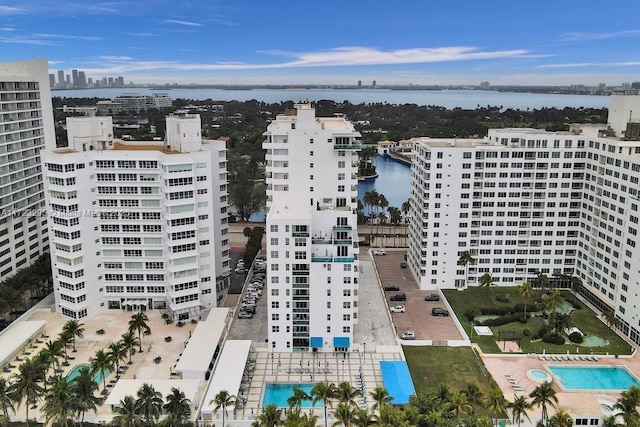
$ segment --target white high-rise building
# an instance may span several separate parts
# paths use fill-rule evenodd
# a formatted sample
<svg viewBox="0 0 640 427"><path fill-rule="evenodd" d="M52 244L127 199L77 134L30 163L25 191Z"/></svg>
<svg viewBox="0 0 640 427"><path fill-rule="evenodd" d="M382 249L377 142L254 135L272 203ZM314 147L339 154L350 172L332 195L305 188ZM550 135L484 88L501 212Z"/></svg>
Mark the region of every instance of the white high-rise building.
<svg viewBox="0 0 640 427"><path fill-rule="evenodd" d="M278 115L265 132L267 200L267 252L268 336L271 348L278 351L346 351L351 345L354 325L357 321L358 282L357 205L357 151L361 149L360 135L345 117L315 117L315 110L308 104L299 104L283 115Z"/></svg>
<svg viewBox="0 0 640 427"><path fill-rule="evenodd" d="M44 198L40 151L44 148L55 148L56 144L49 81L48 65L47 60L42 59L0 64L0 280L27 266L50 249L47 234L47 220L44 214Z"/></svg>
<svg viewBox="0 0 640 427"><path fill-rule="evenodd" d="M640 231L640 141L624 140L613 135L612 129L599 125L575 125L567 132L550 132L534 129L494 129L483 139L423 139L416 145L412 170L412 189L408 263L422 289L453 288L476 284L484 274L489 273L497 285L518 285L527 280L535 280L538 273L547 275L555 286L571 287L570 276L579 278L583 285L580 293L601 310L613 311L622 324L621 330L635 342L640 343L640 318L638 288L640 273L636 268L640 254L637 236ZM473 265L458 265L458 259L467 250L475 260ZM609 123L619 123L618 117L609 117Z"/></svg>
<svg viewBox="0 0 640 427"><path fill-rule="evenodd" d="M222 141L202 141L199 115L182 115L167 116L167 141L122 141L114 140L111 117L69 118L67 122L69 147L44 152L45 187L52 245L51 251L56 309L65 316L78 319L90 317L107 310L146 309L161 309L177 320L198 316L204 310L216 306L216 288L224 284L229 274L229 248L227 234L227 205L226 148Z"/></svg>

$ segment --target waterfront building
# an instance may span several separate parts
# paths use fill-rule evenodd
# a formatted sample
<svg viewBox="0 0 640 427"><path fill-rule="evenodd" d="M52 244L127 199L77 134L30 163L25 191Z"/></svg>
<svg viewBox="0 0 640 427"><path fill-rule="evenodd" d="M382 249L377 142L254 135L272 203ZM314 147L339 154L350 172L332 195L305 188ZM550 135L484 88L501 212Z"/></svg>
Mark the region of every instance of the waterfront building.
<svg viewBox="0 0 640 427"><path fill-rule="evenodd" d="M52 245L51 253L56 311L69 318L84 319L108 310L159 309L175 320L182 320L200 315L203 310L216 306L216 289L226 285L229 274L229 247L227 233L227 201L226 146L223 142L202 140L200 116L184 114L167 116L166 141L124 141L113 139L112 117L67 117L69 147L49 150L43 154L47 207L49 211Z"/></svg>
<svg viewBox="0 0 640 427"><path fill-rule="evenodd" d="M347 351L352 342L354 325L357 321L358 256L356 211L357 205L357 151L361 149L360 135L345 117L316 117L314 108L309 104L296 104L295 109L278 116L267 128L263 147L266 151L267 216L266 223L268 320L268 337L270 349L277 351Z"/></svg>
<svg viewBox="0 0 640 427"><path fill-rule="evenodd" d="M58 70L57 73L58 79L58 83L57 88L64 88L66 87L65 82L65 77L64 70Z"/></svg>
<svg viewBox="0 0 640 427"><path fill-rule="evenodd" d="M0 122L2 126L0 133L0 214L0 281L20 269L28 266L41 255L49 250L49 243L47 233L47 218L43 215L45 206L40 156L40 151L45 148L55 148L55 136L47 60L40 59L0 64Z"/></svg>
<svg viewBox="0 0 640 427"><path fill-rule="evenodd" d="M613 311L622 324L621 330L635 342L640 343L637 286L640 274L635 266L640 255L640 247L636 243L640 225L638 185L640 181L640 140L624 139L621 129L629 129L626 125L613 128L602 125L574 125L568 132L548 132L536 129L492 129L484 139L438 139L422 138L415 147L412 168L412 191L408 263L422 289L457 288L478 284L484 274L488 274L496 285L518 285L527 280L535 281L538 274L544 274L559 286L571 287L570 275L579 278L582 283L581 295L601 310ZM626 109L611 109L609 123L618 124ZM460 256L467 251L474 257L474 264L458 265Z"/></svg>

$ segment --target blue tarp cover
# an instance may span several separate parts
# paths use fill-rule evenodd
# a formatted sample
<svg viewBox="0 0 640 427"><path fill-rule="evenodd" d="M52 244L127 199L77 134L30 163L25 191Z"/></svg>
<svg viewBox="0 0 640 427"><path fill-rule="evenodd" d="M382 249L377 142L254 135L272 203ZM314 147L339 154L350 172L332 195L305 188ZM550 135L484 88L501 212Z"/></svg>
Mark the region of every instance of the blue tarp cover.
<svg viewBox="0 0 640 427"><path fill-rule="evenodd" d="M334 337L333 339L333 343L334 347L338 347L342 348L349 347L350 345L350 341L349 337Z"/></svg>
<svg viewBox="0 0 640 427"><path fill-rule="evenodd" d="M321 337L311 337L310 340L310 346L313 347L317 347L319 348L323 346L323 338Z"/></svg>
<svg viewBox="0 0 640 427"><path fill-rule="evenodd" d="M409 403L409 398L411 395L415 395L415 389L407 365L405 361L381 361L380 365L383 378L383 382L384 386L392 398L391 404L397 405Z"/></svg>

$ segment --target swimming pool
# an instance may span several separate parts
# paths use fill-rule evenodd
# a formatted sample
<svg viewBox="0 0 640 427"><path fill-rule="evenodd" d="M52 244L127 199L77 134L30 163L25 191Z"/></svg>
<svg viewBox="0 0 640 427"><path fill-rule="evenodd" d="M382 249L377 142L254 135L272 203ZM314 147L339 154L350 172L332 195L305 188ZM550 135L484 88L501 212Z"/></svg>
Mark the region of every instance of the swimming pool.
<svg viewBox="0 0 640 427"><path fill-rule="evenodd" d="M527 377L533 381L541 384L547 382L552 382L552 377L546 372L542 370L536 369L532 369L527 372Z"/></svg>
<svg viewBox="0 0 640 427"><path fill-rule="evenodd" d="M548 369L564 390L626 390L632 385L640 386L640 381L634 376L623 366L602 366L596 367L574 366L547 366Z"/></svg>
<svg viewBox="0 0 640 427"><path fill-rule="evenodd" d="M293 388L299 388L309 395L310 395L314 384L308 383L265 383L265 391L263 397L263 407L264 407L270 404L274 404L281 408L289 408L287 401L293 394ZM311 400L303 400L301 407L304 408L310 408L313 406ZM322 400L316 403L315 407L323 407Z"/></svg>
<svg viewBox="0 0 640 427"><path fill-rule="evenodd" d="M90 365L84 364L80 364L75 366L74 366L67 376L66 378L68 383L72 381L79 376L80 370L84 367ZM102 384L103 380L103 375L99 371L93 374L93 380L95 383ZM104 378L108 377L111 372L109 369L104 369Z"/></svg>

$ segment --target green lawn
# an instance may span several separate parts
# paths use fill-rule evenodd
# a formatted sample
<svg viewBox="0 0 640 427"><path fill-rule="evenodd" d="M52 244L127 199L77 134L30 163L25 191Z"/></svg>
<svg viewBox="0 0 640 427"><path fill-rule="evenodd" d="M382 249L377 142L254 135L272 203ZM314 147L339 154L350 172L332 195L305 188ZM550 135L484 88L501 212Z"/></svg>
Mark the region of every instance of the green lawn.
<svg viewBox="0 0 640 427"><path fill-rule="evenodd" d="M526 301L519 295L518 287L505 287L493 288L494 295L508 295L509 303L498 302L487 287L471 287L463 291L453 290L442 290L464 328L473 341L479 345L485 353L496 353L501 351L496 344L499 331L509 330L516 331L522 337L521 346L524 353L564 353L568 352L575 353L577 349L580 353L611 354L630 354L632 348L621 338L596 317L595 313L582 304L582 309L574 311L572 315L573 325L579 328L584 334L602 337L610 342L607 346L593 347L581 346L571 343L563 345L557 345L540 342L531 342L531 337L524 336L524 330L528 329L533 336L543 323L542 319L538 317L531 317L526 324L515 322L500 326L492 326L493 336L471 336L472 325L463 314L466 310L482 307L512 306ZM563 292L564 299L573 299L572 295L568 292ZM526 302L531 303L541 296L538 294Z"/></svg>
<svg viewBox="0 0 640 427"><path fill-rule="evenodd" d="M485 396L495 384L494 380L485 368L480 359L470 347L424 347L404 346L403 348L408 366L416 391L426 388L435 388L444 383L452 391L457 391L465 389L469 383L475 383ZM488 414L484 408L478 406L475 411L480 414Z"/></svg>

